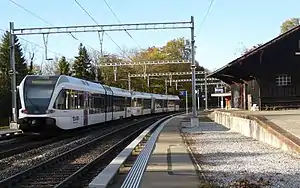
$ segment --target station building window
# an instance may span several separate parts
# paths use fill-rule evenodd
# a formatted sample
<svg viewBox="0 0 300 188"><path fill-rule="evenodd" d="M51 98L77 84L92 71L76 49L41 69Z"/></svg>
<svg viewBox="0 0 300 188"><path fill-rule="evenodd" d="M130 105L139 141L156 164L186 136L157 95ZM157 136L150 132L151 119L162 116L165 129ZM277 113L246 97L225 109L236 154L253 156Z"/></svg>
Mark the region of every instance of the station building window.
<svg viewBox="0 0 300 188"><path fill-rule="evenodd" d="M276 78L276 85L279 86L287 86L292 84L291 77L291 76L286 75L288 74L281 74L283 75L278 75Z"/></svg>

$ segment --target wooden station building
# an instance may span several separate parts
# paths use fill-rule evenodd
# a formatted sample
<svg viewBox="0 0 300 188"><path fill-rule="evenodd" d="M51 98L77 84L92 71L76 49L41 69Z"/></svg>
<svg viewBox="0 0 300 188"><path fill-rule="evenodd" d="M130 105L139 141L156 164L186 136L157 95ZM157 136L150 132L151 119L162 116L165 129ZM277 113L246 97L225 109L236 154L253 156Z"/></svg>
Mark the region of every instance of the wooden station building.
<svg viewBox="0 0 300 188"><path fill-rule="evenodd" d="M231 86L231 108L249 109L253 106L257 106L261 110L272 110L280 108L300 108L300 26L298 26L281 35L234 60L223 67L215 71L207 76L219 79Z"/></svg>

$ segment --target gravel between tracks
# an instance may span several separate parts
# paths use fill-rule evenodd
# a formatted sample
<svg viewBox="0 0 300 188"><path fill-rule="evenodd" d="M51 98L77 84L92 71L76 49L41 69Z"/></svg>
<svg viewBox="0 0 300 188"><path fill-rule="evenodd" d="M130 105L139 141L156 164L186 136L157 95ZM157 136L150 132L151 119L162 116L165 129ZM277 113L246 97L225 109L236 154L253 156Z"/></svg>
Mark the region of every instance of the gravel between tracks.
<svg viewBox="0 0 300 188"><path fill-rule="evenodd" d="M300 187L300 155L291 155L280 150L251 138L243 136L239 133L228 130L223 126L212 123L200 123L200 129L204 131L202 133L193 132L185 133L185 137L206 179L212 184L217 186L234 187L242 187L241 185L248 185L243 187L290 187L288 188Z"/></svg>
<svg viewBox="0 0 300 188"><path fill-rule="evenodd" d="M96 136L100 136L115 129L115 127L111 127L113 128L106 129L98 132L98 134L94 134L83 137L78 139L78 137L66 139L61 141L57 142L44 146L16 155L0 160L0 180L4 179L15 174L24 170L30 167L38 164L49 159L62 153L72 149L79 145L80 145L96 137Z"/></svg>
<svg viewBox="0 0 300 188"><path fill-rule="evenodd" d="M25 187L53 187L66 178L71 174L96 158L103 152L108 149L113 145L117 143L117 142L122 139L114 139L112 140L100 142L98 146L76 158L75 159L67 160L65 162L57 164L56 166L51 167L51 169L38 173L34 175L29 180L24 181Z"/></svg>

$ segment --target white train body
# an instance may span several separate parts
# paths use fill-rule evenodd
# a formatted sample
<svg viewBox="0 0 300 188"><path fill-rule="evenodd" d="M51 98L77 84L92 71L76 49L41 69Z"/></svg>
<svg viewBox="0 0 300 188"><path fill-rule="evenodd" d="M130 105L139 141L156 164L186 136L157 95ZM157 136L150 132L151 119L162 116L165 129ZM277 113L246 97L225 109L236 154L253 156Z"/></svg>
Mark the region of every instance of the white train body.
<svg viewBox="0 0 300 188"><path fill-rule="evenodd" d="M162 112L179 111L179 96L163 95L138 92L133 92L123 89L100 84L64 75L58 76L46 76L28 75L23 79L18 88L20 100L20 106L18 119L19 127L25 132L45 132L58 129L63 130L70 130L91 125L124 118Z"/></svg>
<svg viewBox="0 0 300 188"><path fill-rule="evenodd" d="M132 101L131 108L133 117L134 116L144 115L151 114L151 110L152 94L140 92L132 92Z"/></svg>

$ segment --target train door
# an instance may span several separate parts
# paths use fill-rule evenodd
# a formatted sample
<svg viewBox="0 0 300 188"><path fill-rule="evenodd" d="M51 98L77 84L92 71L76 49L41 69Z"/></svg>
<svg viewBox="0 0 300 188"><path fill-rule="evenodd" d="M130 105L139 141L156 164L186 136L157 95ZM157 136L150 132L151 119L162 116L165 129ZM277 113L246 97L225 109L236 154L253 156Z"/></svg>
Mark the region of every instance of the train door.
<svg viewBox="0 0 300 188"><path fill-rule="evenodd" d="M22 108L21 103L19 89L19 87L17 87L16 97L17 101L17 119L19 116L19 109L21 109Z"/></svg>
<svg viewBox="0 0 300 188"><path fill-rule="evenodd" d="M88 116L89 102L89 94L88 92L84 92L84 107L83 114L84 112L83 117L84 117L83 122L84 126L87 126L88 124Z"/></svg>
<svg viewBox="0 0 300 188"><path fill-rule="evenodd" d="M108 104L107 96L107 92L105 88L103 89L105 89L105 93L104 98L102 95L104 104L105 120L106 123L107 120L108 107L107 102Z"/></svg>
<svg viewBox="0 0 300 188"><path fill-rule="evenodd" d="M151 101L151 113L155 113L155 98L152 98Z"/></svg>
<svg viewBox="0 0 300 188"><path fill-rule="evenodd" d="M126 119L127 115L128 117L127 112L128 107L127 102L128 98L126 96L125 98L124 102L123 106L124 104L125 117Z"/></svg>

